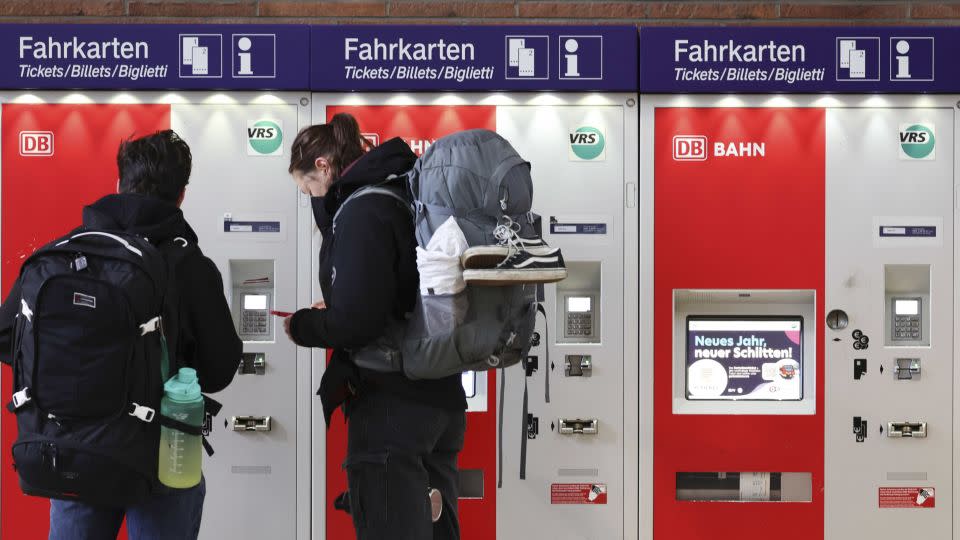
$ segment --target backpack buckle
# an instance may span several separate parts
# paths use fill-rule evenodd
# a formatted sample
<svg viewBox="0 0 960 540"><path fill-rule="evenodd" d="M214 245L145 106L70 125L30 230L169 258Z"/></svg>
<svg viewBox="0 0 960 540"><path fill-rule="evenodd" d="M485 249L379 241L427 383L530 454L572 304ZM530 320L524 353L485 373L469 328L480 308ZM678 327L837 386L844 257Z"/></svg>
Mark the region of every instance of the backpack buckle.
<svg viewBox="0 0 960 540"><path fill-rule="evenodd" d="M34 313L24 299L21 299L21 312L26 318L28 322L32 322L32 317Z"/></svg>
<svg viewBox="0 0 960 540"><path fill-rule="evenodd" d="M83 254L78 253L75 258L73 262L73 269L77 272L83 271L88 268L88 262L86 258Z"/></svg>
<svg viewBox="0 0 960 540"><path fill-rule="evenodd" d="M143 324L138 327L141 331L141 336L145 336L150 333L157 331L160 327L160 317L158 316Z"/></svg>
<svg viewBox="0 0 960 540"><path fill-rule="evenodd" d="M424 203L419 200L415 200L414 203L415 209L417 214L422 214L424 209Z"/></svg>
<svg viewBox="0 0 960 540"><path fill-rule="evenodd" d="M137 404L132 402L132 411L127 414L136 417L142 421L149 423L153 421L155 414L155 409Z"/></svg>
<svg viewBox="0 0 960 540"><path fill-rule="evenodd" d="M13 394L12 400L14 408L17 409L21 408L24 405L32 400L31 396L29 394L29 388L24 388L19 391Z"/></svg>

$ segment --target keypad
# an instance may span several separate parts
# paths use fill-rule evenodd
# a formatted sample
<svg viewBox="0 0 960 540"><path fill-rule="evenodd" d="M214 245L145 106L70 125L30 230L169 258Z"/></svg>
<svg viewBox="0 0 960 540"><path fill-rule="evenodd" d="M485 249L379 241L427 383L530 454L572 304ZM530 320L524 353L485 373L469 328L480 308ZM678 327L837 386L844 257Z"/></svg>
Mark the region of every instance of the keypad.
<svg viewBox="0 0 960 540"><path fill-rule="evenodd" d="M586 312L580 313L567 313L567 324L566 333L568 337L589 337L593 335L593 320L592 313Z"/></svg>
<svg viewBox="0 0 960 540"><path fill-rule="evenodd" d="M243 310L241 317L241 333L249 335L269 335L268 320L268 314L267 310Z"/></svg>
<svg viewBox="0 0 960 540"><path fill-rule="evenodd" d="M895 315L894 323L894 332L893 336L894 340L907 341L919 341L922 336L921 318L917 315Z"/></svg>

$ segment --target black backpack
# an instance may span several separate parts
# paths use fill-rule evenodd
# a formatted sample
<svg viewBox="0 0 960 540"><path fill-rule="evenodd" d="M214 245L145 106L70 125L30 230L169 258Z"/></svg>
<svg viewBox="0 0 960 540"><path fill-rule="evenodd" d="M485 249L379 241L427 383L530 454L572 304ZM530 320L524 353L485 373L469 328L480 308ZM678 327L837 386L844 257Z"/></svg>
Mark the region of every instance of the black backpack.
<svg viewBox="0 0 960 540"><path fill-rule="evenodd" d="M121 232L80 229L37 250L22 266L20 275L21 295L13 343L13 399L7 408L16 413L19 435L11 450L22 490L28 495L80 501L103 506L124 506L145 500L156 489L160 428L160 407L164 377L176 371L176 355L168 354L163 328L177 309L171 272L190 249L182 238L156 248L147 239Z"/></svg>

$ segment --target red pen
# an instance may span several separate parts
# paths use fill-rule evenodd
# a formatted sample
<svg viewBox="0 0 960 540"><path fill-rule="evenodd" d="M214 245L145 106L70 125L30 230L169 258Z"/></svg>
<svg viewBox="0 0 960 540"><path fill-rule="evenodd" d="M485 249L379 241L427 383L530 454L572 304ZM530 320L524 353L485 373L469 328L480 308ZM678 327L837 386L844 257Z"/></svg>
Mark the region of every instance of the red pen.
<svg viewBox="0 0 960 540"><path fill-rule="evenodd" d="M271 310L270 313L274 315L279 317L286 318L291 316L295 313L281 311L277 311Z"/></svg>

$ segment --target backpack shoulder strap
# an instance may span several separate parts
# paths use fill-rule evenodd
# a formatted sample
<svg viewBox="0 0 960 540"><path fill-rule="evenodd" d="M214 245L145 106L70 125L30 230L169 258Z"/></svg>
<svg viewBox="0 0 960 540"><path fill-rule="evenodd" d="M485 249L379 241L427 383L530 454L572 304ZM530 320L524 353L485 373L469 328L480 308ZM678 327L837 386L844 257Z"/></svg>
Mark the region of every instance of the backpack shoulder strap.
<svg viewBox="0 0 960 540"><path fill-rule="evenodd" d="M389 187L385 187L386 182L381 184L364 187L351 194L341 205L333 217L333 230L335 234L338 218L349 203L358 198L369 195L375 195L388 196L399 202L412 216L414 212L410 202L406 199L395 189ZM392 181L394 177L390 177L387 182Z"/></svg>

